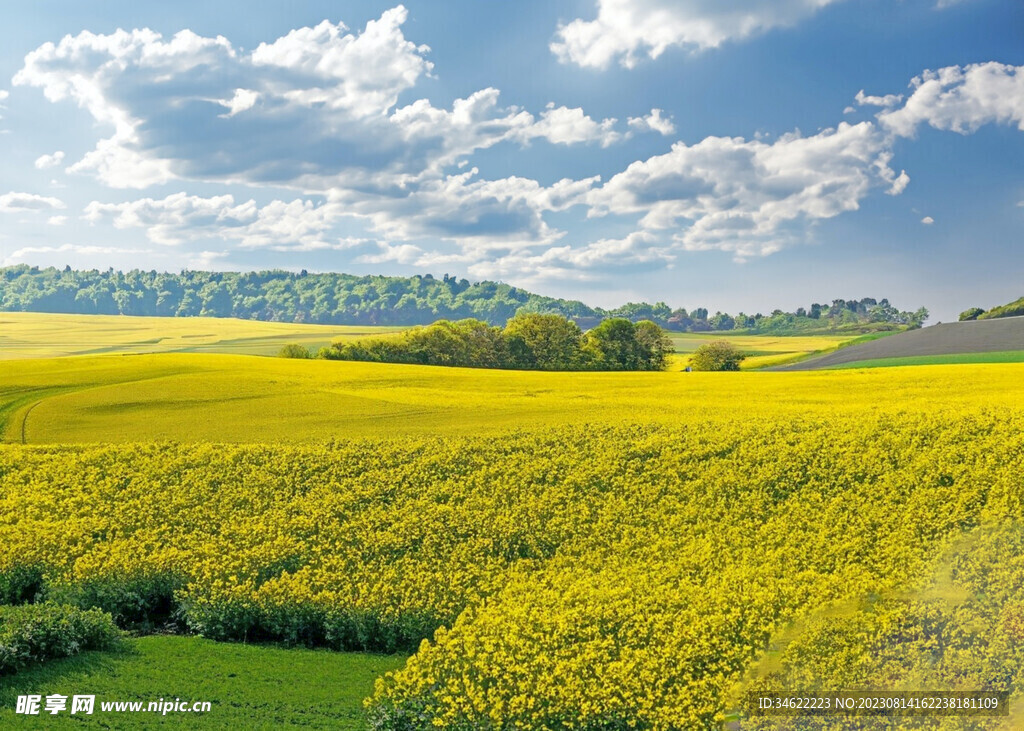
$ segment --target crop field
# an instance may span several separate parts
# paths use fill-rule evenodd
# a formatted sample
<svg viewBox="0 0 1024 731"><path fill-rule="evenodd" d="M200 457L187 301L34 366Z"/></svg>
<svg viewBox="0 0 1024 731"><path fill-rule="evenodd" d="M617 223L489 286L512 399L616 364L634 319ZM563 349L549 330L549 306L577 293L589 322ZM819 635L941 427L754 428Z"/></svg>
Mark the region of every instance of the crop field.
<svg viewBox="0 0 1024 731"><path fill-rule="evenodd" d="M274 355L287 343L297 343L315 350L336 340L354 338L399 331L404 328L331 326L268 322L227 318L197 318L141 317L10 312L0 312L0 360L53 357L107 353L193 352Z"/></svg>
<svg viewBox="0 0 1024 731"><path fill-rule="evenodd" d="M929 366L906 370L736 374L720 373L549 373L191 354L159 354L0 362L0 432L6 441L18 443L114 443L171 440L186 442L307 442L313 440L390 439L410 436L496 434L512 429L586 423L694 423L735 419L764 399L772 402L777 413L792 417L825 413L859 414L958 406L963 400L964 380L959 370ZM1020 368L987 364L973 369L969 391L972 405L1009 406L1021 403L1022 385L1016 382Z"/></svg>
<svg viewBox="0 0 1024 731"><path fill-rule="evenodd" d="M0 583L15 593L108 610L121 625L163 624L208 638L411 655L402 667L378 680L366 710L374 729L711 729L744 716L742 697L748 689L979 688L1024 691L1024 484L1024 377L1018 364L978 365L967 382L958 370L942 366L797 373L529 373L201 354L156 354L8 361L0 364L0 411L9 445L0 448ZM1014 718L958 728L1012 728Z"/></svg>
<svg viewBox="0 0 1024 731"><path fill-rule="evenodd" d="M863 338L857 335L791 336L752 335L734 335L728 332L711 332L709 333L668 333L677 354L672 363L672 368L677 370L685 367L689 360L688 356L702 345L716 341L724 340L731 343L747 356L741 365L742 370L750 370L790 363L819 352L828 352L841 346Z"/></svg>

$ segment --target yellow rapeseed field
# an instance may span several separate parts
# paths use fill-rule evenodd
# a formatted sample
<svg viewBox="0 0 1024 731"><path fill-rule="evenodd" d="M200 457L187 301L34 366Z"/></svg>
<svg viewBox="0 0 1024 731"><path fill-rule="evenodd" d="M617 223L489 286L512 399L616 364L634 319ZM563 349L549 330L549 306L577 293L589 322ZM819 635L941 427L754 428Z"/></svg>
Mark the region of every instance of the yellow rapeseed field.
<svg viewBox="0 0 1024 731"><path fill-rule="evenodd" d="M816 373L529 373L191 355L80 358L0 364L0 402L8 439L30 443L0 447L0 603L38 596L110 610L123 625L160 623L220 639L269 640L336 648L415 652L402 670L380 680L367 708L375 729L711 729L744 716L743 694L752 689L995 689L1020 693L1024 670L1024 366L902 368Z"/></svg>

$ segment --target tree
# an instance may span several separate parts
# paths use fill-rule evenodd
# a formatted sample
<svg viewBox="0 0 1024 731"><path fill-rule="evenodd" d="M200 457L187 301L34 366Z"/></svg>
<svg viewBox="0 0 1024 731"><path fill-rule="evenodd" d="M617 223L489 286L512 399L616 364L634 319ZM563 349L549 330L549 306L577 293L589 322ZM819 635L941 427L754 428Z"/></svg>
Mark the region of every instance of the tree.
<svg viewBox="0 0 1024 731"><path fill-rule="evenodd" d="M672 341L664 330L653 321L641 321L635 325L635 337L641 348L641 365L643 370L664 370L668 363L668 356L674 352L674 346Z"/></svg>
<svg viewBox="0 0 1024 731"><path fill-rule="evenodd" d="M643 360L642 352L635 334L635 326L630 320L623 318L611 318L601 322L598 326L587 332L584 345L585 350L593 360L594 366L600 370L639 370Z"/></svg>
<svg viewBox="0 0 1024 731"><path fill-rule="evenodd" d="M972 307L959 314L959 321L970 321L977 320L979 315L983 314L986 311L982 308L976 307Z"/></svg>
<svg viewBox="0 0 1024 731"><path fill-rule="evenodd" d="M559 315L526 313L514 316L504 328L504 333L518 367L542 370L571 370L579 366L581 355L582 332L576 323Z"/></svg>
<svg viewBox="0 0 1024 731"><path fill-rule="evenodd" d="M727 341L717 341L705 344L696 349L690 360L691 366L697 371L739 371L740 363L745 357L736 347Z"/></svg>

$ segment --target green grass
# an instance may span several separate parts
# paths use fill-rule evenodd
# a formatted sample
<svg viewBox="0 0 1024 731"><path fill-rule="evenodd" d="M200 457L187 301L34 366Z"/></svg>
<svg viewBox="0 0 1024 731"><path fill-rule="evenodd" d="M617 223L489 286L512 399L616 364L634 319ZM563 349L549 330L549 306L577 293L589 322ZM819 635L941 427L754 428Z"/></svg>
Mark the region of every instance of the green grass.
<svg viewBox="0 0 1024 731"><path fill-rule="evenodd" d="M375 678L404 664L404 657L296 649L214 642L192 637L154 636L128 641L126 651L114 653L90 652L71 658L38 665L11 676L0 678L0 728L223 728L240 729L303 726L308 728L365 729L362 700L371 694ZM96 709L92 716L71 715L66 711L55 716L43 714L36 718L14 714L17 695L96 695ZM205 714L101 712L100 701L155 701L161 699L211 702L211 710Z"/></svg>
<svg viewBox="0 0 1024 731"><path fill-rule="evenodd" d="M883 358L852 362L833 366L828 370L931 365L981 364L992 363L1019 363L1024 362L1024 349L1014 351L1000 351L981 353L970 353L901 357Z"/></svg>

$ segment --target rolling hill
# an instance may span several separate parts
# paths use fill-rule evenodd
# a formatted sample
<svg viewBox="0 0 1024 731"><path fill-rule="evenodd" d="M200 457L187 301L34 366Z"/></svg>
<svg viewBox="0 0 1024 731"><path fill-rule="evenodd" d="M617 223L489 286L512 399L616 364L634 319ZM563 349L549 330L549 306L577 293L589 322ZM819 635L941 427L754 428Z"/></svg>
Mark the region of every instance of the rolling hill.
<svg viewBox="0 0 1024 731"><path fill-rule="evenodd" d="M823 356L775 368L780 371L809 370L862 366L987 362L1014 362L1024 360L1024 317L1005 318L940 324L842 348Z"/></svg>

